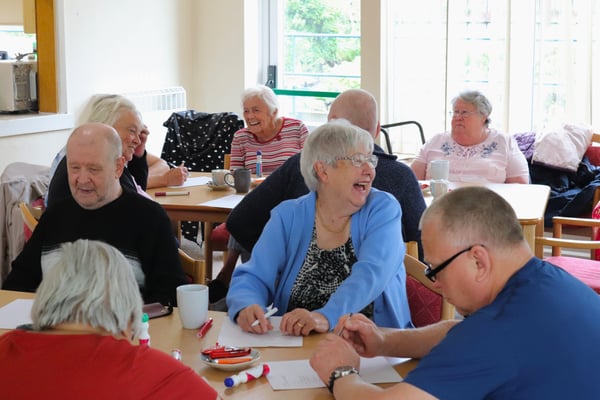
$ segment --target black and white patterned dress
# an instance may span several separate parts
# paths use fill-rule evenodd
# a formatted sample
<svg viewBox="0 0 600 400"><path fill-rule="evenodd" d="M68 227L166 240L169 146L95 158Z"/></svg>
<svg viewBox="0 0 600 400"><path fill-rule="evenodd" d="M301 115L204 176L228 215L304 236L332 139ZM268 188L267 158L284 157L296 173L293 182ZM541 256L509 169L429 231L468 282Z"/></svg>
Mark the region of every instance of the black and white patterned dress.
<svg viewBox="0 0 600 400"><path fill-rule="evenodd" d="M322 250L317 245L316 228L313 226L312 237L307 254L293 286L288 307L288 311L298 308L303 308L311 311L323 307L328 301L330 297L351 273L352 267L357 260L352 243L351 237L342 245L334 249ZM373 314L373 303L364 308L361 312L372 320Z"/></svg>

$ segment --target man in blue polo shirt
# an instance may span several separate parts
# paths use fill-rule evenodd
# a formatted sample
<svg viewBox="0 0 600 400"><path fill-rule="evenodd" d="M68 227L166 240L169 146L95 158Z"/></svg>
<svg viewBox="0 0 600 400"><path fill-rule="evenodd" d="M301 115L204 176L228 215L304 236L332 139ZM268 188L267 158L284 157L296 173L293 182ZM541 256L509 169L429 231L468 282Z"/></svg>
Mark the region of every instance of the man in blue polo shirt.
<svg viewBox="0 0 600 400"><path fill-rule="evenodd" d="M343 331L342 336L330 335L319 345L311 360L311 365L338 399L390 398L409 399L559 399L570 398L583 399L598 398L600 391L600 297L586 285L560 268L536 258L525 240L518 220L510 205L498 195L486 188L473 186L455 190L437 199L424 213L421 220L422 240L426 260L431 264L425 273L466 318L462 321L445 321L419 329L407 330L381 330L362 315L343 316L335 332ZM363 356L401 356L421 359L417 367L400 383L384 390L364 382L356 371L359 365L359 354Z"/></svg>

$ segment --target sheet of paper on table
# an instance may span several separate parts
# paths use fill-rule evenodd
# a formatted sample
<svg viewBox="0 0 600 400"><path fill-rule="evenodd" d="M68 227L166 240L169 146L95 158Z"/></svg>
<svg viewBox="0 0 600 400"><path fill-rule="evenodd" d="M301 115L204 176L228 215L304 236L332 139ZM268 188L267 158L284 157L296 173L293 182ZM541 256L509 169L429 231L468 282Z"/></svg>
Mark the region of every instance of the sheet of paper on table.
<svg viewBox="0 0 600 400"><path fill-rule="evenodd" d="M200 204L204 206L208 206L212 207L233 209L244 197L244 195L231 194L233 195L225 196L218 199L208 201Z"/></svg>
<svg viewBox="0 0 600 400"><path fill-rule="evenodd" d="M170 186L168 187L174 188L178 188L195 186L199 186L207 184L212 179L209 177L202 176L198 177L188 177L188 178L182 185L176 186Z"/></svg>
<svg viewBox="0 0 600 400"><path fill-rule="evenodd" d="M17 299L0 308L0 329L14 329L18 326L24 324L28 324L32 323L30 315L33 303L33 299Z"/></svg>
<svg viewBox="0 0 600 400"><path fill-rule="evenodd" d="M313 388L325 387L316 372L310 367L309 360L294 360L290 361L274 361L266 363L270 366L270 372L266 377L274 390L308 389ZM402 381L402 377L397 372L385 357L376 357L374 358L361 358L360 371L360 375L366 382L373 383L397 383Z"/></svg>
<svg viewBox="0 0 600 400"><path fill-rule="evenodd" d="M283 335L279 329L281 317L271 317L270 320L274 328L272 331L262 335L250 333L242 331L240 327L232 322L227 316L223 321L219 335L218 340L220 344L238 347L301 347L303 342L303 338L294 336Z"/></svg>

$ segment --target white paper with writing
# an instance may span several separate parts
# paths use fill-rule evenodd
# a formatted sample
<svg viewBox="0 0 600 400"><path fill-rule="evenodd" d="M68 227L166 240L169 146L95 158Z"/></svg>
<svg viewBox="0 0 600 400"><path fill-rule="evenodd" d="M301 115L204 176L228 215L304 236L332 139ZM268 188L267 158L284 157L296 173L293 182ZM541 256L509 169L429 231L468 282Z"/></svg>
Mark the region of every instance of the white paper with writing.
<svg viewBox="0 0 600 400"><path fill-rule="evenodd" d="M272 331L264 334L256 334L245 332L237 325L232 322L227 316L223 321L218 339L219 344L240 347L301 347L303 343L303 337L290 336L282 334L279 328L282 317L271 317L270 320L274 328Z"/></svg>
<svg viewBox="0 0 600 400"><path fill-rule="evenodd" d="M32 323L30 315L33 303L33 299L17 299L0 308L0 329L14 329L18 326L24 324L28 324Z"/></svg>
<svg viewBox="0 0 600 400"><path fill-rule="evenodd" d="M243 199L244 195L239 195L233 194L231 195L225 196L217 199L208 201L200 204L200 205L213 207L217 208L221 208L232 209Z"/></svg>
<svg viewBox="0 0 600 400"><path fill-rule="evenodd" d="M274 390L281 390L304 389L326 387L320 379L316 372L310 367L309 360L295 360L291 361L283 361L267 362L270 368L270 372L266 377ZM360 374L363 380L370 383L397 383L402 381L402 377L396 371L385 357L376 357L374 358L361 358L360 370Z"/></svg>
<svg viewBox="0 0 600 400"><path fill-rule="evenodd" d="M184 187L199 186L207 184L212 179L209 177L201 176L199 177L188 177L186 181L181 185L175 186L168 186L171 188L179 188Z"/></svg>

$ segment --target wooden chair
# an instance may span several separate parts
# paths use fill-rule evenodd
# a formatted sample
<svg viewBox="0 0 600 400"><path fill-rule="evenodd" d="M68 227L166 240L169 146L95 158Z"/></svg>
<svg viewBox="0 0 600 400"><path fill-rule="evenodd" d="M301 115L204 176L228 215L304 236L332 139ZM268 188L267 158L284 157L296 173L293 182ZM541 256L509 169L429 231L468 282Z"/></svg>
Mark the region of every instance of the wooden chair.
<svg viewBox="0 0 600 400"><path fill-rule="evenodd" d="M415 327L419 327L435 323L441 320L448 320L455 319L455 307L447 301L439 290L434 287L432 282L425 276L424 272L426 265L417 258L410 254L418 255L418 248L416 242L408 242L404 263L407 275L407 294L412 321Z"/></svg>
<svg viewBox="0 0 600 400"><path fill-rule="evenodd" d="M200 260L193 258L186 253L179 247L179 256L182 267L185 273L192 279L191 283L204 284L206 283L206 265L204 260Z"/></svg>
<svg viewBox="0 0 600 400"><path fill-rule="evenodd" d="M212 252L218 251L223 252L223 261L227 260L228 254L228 244L230 235L226 228L225 223L221 223L213 228L209 239L205 239L211 243L204 243L209 246ZM231 163L231 154L227 152L224 156L224 169L230 169Z"/></svg>
<svg viewBox="0 0 600 400"><path fill-rule="evenodd" d="M588 149L586 153L591 162L595 165L600 165L600 133L592 133L592 145ZM595 189L593 200L592 203L593 208L600 200L600 187Z"/></svg>
<svg viewBox="0 0 600 400"><path fill-rule="evenodd" d="M600 241L589 239L569 239L562 236L564 226L588 227L592 229L596 229L600 228L600 220L585 218L559 217L553 217L553 237L536 236L536 256L545 260L563 269L582 281L587 285L600 294L600 261L596 261L593 256L593 252L600 248ZM571 256L563 256L561 250L565 248L590 250L590 257L586 258ZM544 246L548 246L552 248L551 256L544 258Z"/></svg>

